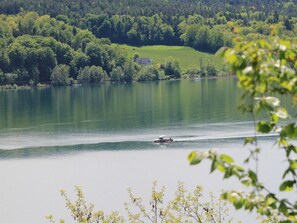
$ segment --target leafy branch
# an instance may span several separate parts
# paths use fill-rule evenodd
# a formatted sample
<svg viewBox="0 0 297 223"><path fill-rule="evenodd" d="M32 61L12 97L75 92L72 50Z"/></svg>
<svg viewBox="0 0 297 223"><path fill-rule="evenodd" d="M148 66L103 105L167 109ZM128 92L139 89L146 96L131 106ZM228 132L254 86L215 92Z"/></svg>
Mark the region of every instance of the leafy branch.
<svg viewBox="0 0 297 223"><path fill-rule="evenodd" d="M297 44L289 41L280 40L276 38L269 40L257 40L249 42L238 42L236 46L232 49L225 49L221 52L237 76L239 87L243 89L242 102L240 109L244 112L248 112L253 115L255 123L255 137L246 138L244 144L250 144L254 146L249 155L244 161L248 165L252 159L256 162L255 170L251 170L249 166L245 168L235 164L233 158L225 154L219 154L212 150L203 152L193 152L187 157L191 165L199 164L202 160L207 159L211 160L211 172L218 170L224 173L223 178L235 177L242 184L248 187L252 188L251 192L232 191L223 193L222 198L231 202L237 210L243 208L250 211L256 209L259 214L263 216L262 222L297 222L297 206L296 193L290 200L281 198L280 194L285 191L294 193L294 188L297 189L297 147L293 144L297 137L297 124L296 119L297 115L296 110L289 115L287 108L282 106L279 97L285 97L291 100L291 106L295 107L297 103ZM279 191L275 193L271 192L267 186L258 180L258 155L262 149L258 147L258 134L272 134L276 136L276 142L279 148L283 150L284 159L287 161L287 167L284 171L282 177L279 187ZM265 112L267 119L256 121L256 115Z"/></svg>
<svg viewBox="0 0 297 223"><path fill-rule="evenodd" d="M153 182L150 202L148 208L143 202L142 198L135 196L129 188L128 190L130 201L125 203L125 207L128 219L126 219L117 212L112 212L109 216L102 211L94 211L94 205L86 202L84 195L80 187L75 187L76 195L76 201L71 201L65 191L62 191L61 193L66 202L66 206L69 210L74 221L78 223L121 223L125 222L136 223L145 223L149 222L154 223L178 223L182 222L197 223L216 223L231 222L231 220L227 220L228 214L227 215L228 209L226 206L226 202L220 199L215 199L213 195L211 197L211 202L202 202L201 199L203 190L201 186L196 187L193 192L188 192L185 188L184 184L180 182L178 184L174 199L165 204L164 205L165 186L157 190L157 183ZM51 215L46 217L50 223L55 223L54 217ZM64 220L60 220L60 223L64 223Z"/></svg>

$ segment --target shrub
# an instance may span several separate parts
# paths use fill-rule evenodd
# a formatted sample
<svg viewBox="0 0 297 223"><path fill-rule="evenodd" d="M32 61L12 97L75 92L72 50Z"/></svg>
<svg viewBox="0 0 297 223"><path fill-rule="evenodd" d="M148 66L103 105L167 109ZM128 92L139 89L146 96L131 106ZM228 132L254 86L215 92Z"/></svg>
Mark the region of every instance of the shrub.
<svg viewBox="0 0 297 223"><path fill-rule="evenodd" d="M79 73L77 79L79 83L94 83L96 84L101 83L105 80L107 80L107 75L103 68L99 66L94 66L88 67L89 66L82 68L79 71Z"/></svg>
<svg viewBox="0 0 297 223"><path fill-rule="evenodd" d="M69 73L70 71L70 67L66 65L62 64L61 65L57 65L53 70L51 76L51 83L56 86L67 85L71 84L70 83Z"/></svg>
<svg viewBox="0 0 297 223"><path fill-rule="evenodd" d="M161 74L158 68L153 65L149 65L151 66L143 66L139 72L138 75L137 80L140 81L150 81L159 80L161 75Z"/></svg>

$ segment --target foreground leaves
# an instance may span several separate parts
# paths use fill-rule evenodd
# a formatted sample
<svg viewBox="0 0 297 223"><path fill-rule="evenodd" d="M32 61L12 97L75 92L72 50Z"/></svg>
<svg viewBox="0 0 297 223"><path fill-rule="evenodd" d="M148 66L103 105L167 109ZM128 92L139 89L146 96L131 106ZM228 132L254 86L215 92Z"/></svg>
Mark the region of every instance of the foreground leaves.
<svg viewBox="0 0 297 223"><path fill-rule="evenodd" d="M296 157L297 153L297 147L292 143L296 142L297 134L297 123L296 121L297 113L295 108L297 95L297 44L292 42L276 39L270 40L260 40L248 42L240 42L232 49L225 49L224 55L226 60L231 66L238 78L238 86L243 89L242 104L240 107L241 111L252 113L256 120L256 114L265 112L267 118L259 121L255 124L256 132L263 134L272 134L277 136L276 142L283 151L283 157L288 167L283 171L282 180L279 184L279 191L271 192L264 184L260 182L258 174L258 154L262 151L257 145L257 134L253 137L247 138L243 144L250 144L254 147L250 151L250 155L245 159L246 167L241 167L235 164L232 158L224 154L219 154L214 151L200 151L189 153L188 160L191 165L199 164L202 160L209 159L211 162L211 172L218 170L224 173L223 178L235 177L240 183L251 189L250 192L232 191L222 193L222 198L232 203L236 209L244 209L250 211L256 210L262 217L262 222L297 222L297 199L296 195L297 183L297 161ZM292 100L286 107L282 107L280 97ZM289 200L280 198L281 192L292 193ZM249 164L252 159L257 164L253 171ZM289 116L288 109L293 111Z"/></svg>
<svg viewBox="0 0 297 223"><path fill-rule="evenodd" d="M165 187L158 189L156 182L153 182L151 197L148 207L145 205L141 197L135 196L129 188L128 190L130 201L125 204L128 219L126 219L118 212L112 212L110 215L106 214L102 211L94 211L94 205L86 202L82 189L79 187L75 187L76 195L76 201L71 201L65 191L61 191L62 196L66 202L66 206L69 210L74 222L81 223L121 223L125 222L136 223L150 223L157 223L161 222L168 223L178 223L182 222L195 223L205 223L209 222L214 223L224 223L231 222L228 218L228 209L226 205L226 202L221 199L216 199L211 193L209 202L205 202L202 200L203 194L203 190L201 186L197 186L192 192L187 191L183 183L179 181L174 199L164 204ZM51 215L46 217L49 222L55 223L54 217ZM65 223L64 220L60 220L59 223Z"/></svg>

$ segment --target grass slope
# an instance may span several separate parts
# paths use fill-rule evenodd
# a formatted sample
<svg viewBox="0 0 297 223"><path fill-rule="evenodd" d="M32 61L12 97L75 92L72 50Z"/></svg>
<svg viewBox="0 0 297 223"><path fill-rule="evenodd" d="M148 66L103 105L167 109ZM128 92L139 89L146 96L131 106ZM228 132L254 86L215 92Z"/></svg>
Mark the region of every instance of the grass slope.
<svg viewBox="0 0 297 223"><path fill-rule="evenodd" d="M141 57L147 57L153 59L154 63L158 64L162 63L170 57L177 58L179 61L181 69L196 68L200 66L200 61L202 60L204 66L208 63L215 65L217 69L222 68L223 64L223 60L219 58L212 54L200 52L193 49L189 47L181 46L168 46L160 45L148 46L138 47L126 45L117 45L126 50L131 57L137 53Z"/></svg>

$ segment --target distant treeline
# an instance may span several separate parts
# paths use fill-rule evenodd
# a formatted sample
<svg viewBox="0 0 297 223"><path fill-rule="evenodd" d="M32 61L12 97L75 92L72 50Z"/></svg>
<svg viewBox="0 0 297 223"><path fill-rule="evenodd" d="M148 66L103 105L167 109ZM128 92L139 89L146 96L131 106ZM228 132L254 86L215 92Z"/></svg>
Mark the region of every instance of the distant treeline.
<svg viewBox="0 0 297 223"><path fill-rule="evenodd" d="M237 19L241 19L247 23L252 20L264 21L267 19L272 19L277 23L281 17L296 17L297 0L209 0L120 0L37 0L2 0L0 4L0 12L7 14L16 14L20 12L20 8L27 10L36 11L41 14L48 14L53 17L60 15L67 15L73 22L77 22L87 14L100 14L117 15L146 16L150 17L156 14L162 15L168 18L175 16L182 16L186 17L197 13L205 18L216 18L220 13L228 20Z"/></svg>
<svg viewBox="0 0 297 223"><path fill-rule="evenodd" d="M98 38L109 38L112 42L139 45L166 44L167 45L185 45L190 46L198 50L215 53L221 46L232 46L232 39L239 33L251 39L263 37L270 34L272 29L272 23L280 36L288 38L296 38L297 34L297 0L264 0L260 1L256 0L151 0L61 0L2 0L0 4L0 12L7 14L15 14L25 10L30 10L35 11L42 15L49 15L61 21L84 29L88 29Z"/></svg>

